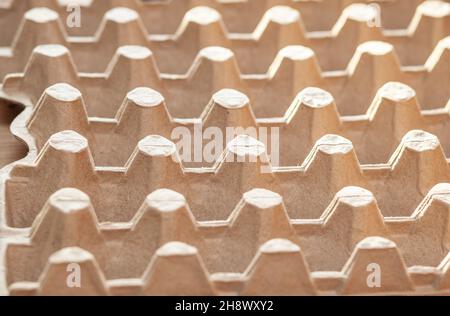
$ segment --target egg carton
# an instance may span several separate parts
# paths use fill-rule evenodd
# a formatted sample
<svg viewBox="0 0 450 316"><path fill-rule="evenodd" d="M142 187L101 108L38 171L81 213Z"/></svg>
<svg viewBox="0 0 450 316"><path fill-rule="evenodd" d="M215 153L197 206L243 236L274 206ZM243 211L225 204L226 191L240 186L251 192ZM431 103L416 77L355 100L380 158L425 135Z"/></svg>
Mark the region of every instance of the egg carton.
<svg viewBox="0 0 450 316"><path fill-rule="evenodd" d="M12 46L0 49L0 77L6 76L0 88L0 134L1 158L7 163L21 155L26 156L0 169L0 295L435 295L450 295L449 212L450 192L448 119L449 115L449 3L429 0L416 8L418 1L380 1L383 22L404 7L400 18L385 29L370 26L376 7L345 1L266 1L246 17L243 10L257 5L255 1L178 1L151 3L128 1L93 1L83 9L89 22L80 30L66 30L62 22L66 2L46 1L0 2L0 16L9 31L26 11ZM222 139L226 149L216 150L213 159L193 161L174 139L174 131L181 128L192 136L211 127L223 134L232 127L231 138ZM153 31L145 28L152 13L158 15ZM70 279L71 268L81 273L81 285ZM195 158L198 142L189 144ZM11 143L12 134L24 144ZM200 139L202 151L209 139ZM321 6L331 9L318 15Z"/></svg>
<svg viewBox="0 0 450 316"><path fill-rule="evenodd" d="M447 156L450 150L448 134L450 78L447 71L449 59L449 37L440 42L424 68L410 73L397 70L397 75L381 74L378 67L396 59L392 51L382 57L363 53L357 57L352 68L360 70L344 72L341 77L323 77L317 72L317 81L311 70L304 83L295 85L302 89L291 93L293 99L285 110L274 96L278 93L286 95L295 88L289 85L283 94L283 88L287 83L296 82L297 74L288 70L302 67L305 71L315 66L313 56L305 61L280 57L274 64L279 66L275 76L257 79L260 89L251 88L257 81L241 78L231 59L218 61L212 57L230 52L222 48L208 48L203 50L190 76L176 79L159 76L148 49L128 46L120 48L108 74L94 76L77 73L70 61L70 54L61 46L41 46L37 48L24 74L10 75L5 79L2 90L9 100L28 105L19 122L12 126L12 133L39 152L53 133L71 128L89 139L96 166L122 166L126 164L138 141L149 134L157 134L173 140L176 128L185 128L193 135L200 126L201 133L211 127L217 127L225 136L227 128L253 129L255 138L259 131L266 132L263 142L269 153L278 148L278 166L296 166L305 159L314 143L323 135L332 133L341 135L351 140L362 164L381 164L386 162L409 130L422 129L437 135ZM347 110L355 111L357 94L366 84L370 87L381 86L376 92L368 92L360 111L348 116ZM216 159L197 162L189 158L182 160L186 167L212 167ZM419 93L404 83L388 81L390 78L401 79L409 76L410 82L420 88ZM308 86L308 82L323 87L331 87L338 95L336 103L332 94L322 89ZM443 104L441 108L431 109L423 106L434 99ZM387 47L383 43L370 42L359 46L372 48ZM284 52L310 52L307 48L289 47ZM132 58L135 52L148 53L143 60ZM263 112L260 100L265 101L264 110L273 114L269 117L259 116ZM278 137L277 148L270 147L273 137ZM160 87L164 94L146 87ZM20 135L22 129L28 129L28 134ZM215 83L214 78L229 78L224 82L220 79ZM219 88L234 86L240 90ZM250 92L248 96L238 90ZM367 101L373 95L372 104ZM208 143L204 138L202 147ZM396 72L391 68L388 72Z"/></svg>
<svg viewBox="0 0 450 316"><path fill-rule="evenodd" d="M140 18L136 12L127 8L114 8L106 13L102 23L95 35L90 37L68 37L63 28L62 23L57 13L47 8L33 8L25 14L21 25L11 46L0 48L0 79L10 72L22 72L34 46L41 44L61 44L69 48L79 72L103 72L118 47L124 45L141 45L150 48L154 54L162 73L182 74L186 73L199 51L207 46L221 46L229 48L234 52L241 71L246 74L264 74L280 49L286 46L299 44L310 47L314 50L322 70L343 70L351 58L358 44L371 40L382 40L392 43L396 48L402 65L422 65L440 39L449 35L450 11L450 4L445 2L426 2L418 7L416 18L412 20L409 29L403 31L389 32L369 25L376 13L372 6L355 4L346 8L331 31L306 33L303 28L298 11L285 6L277 6L268 10L252 34L230 34L225 30L220 14L213 9L206 7L195 7L187 12L177 32L172 35L150 35L145 31Z"/></svg>
<svg viewBox="0 0 450 316"><path fill-rule="evenodd" d="M318 219L291 219L280 194L264 189L254 189L245 193L225 221L196 221L183 194L167 189L159 189L149 194L130 221L118 223L100 223L89 196L76 188L63 188L51 195L29 229L10 237L9 241L2 249L5 259L7 273L3 284L11 295L249 295L279 295L450 294L448 240L450 183L439 183L433 187L410 216L383 216L372 193L360 187L348 186L339 191ZM67 266L78 264L83 277L83 287L67 287ZM381 286L367 286L367 269L375 264L382 272Z"/></svg>
<svg viewBox="0 0 450 316"><path fill-rule="evenodd" d="M283 117L301 89L313 86L319 87L330 92L336 99L340 113L345 116L365 114L368 108L368 100L374 98L378 89L388 81L400 81L410 86L416 91L420 102L425 110L445 107L450 96L450 76L448 71L450 59L450 37L446 37L439 42L423 66L413 68L400 66L398 58L392 45L384 42L370 41L358 46L350 62L344 71L336 72L323 72L318 65L313 50L303 46L287 46L280 50L266 74L262 75L244 75L237 64L233 52L224 47L208 47L201 50L185 75L175 75L161 73L150 50L141 46L121 46L116 52L105 72L96 74L80 72L74 64L72 55L68 49L59 45L40 45L35 48L23 72L7 75L0 88L0 97L15 102L27 105L35 105L46 88L57 83L64 82L78 88L89 105L89 116L113 118L127 92L137 87L146 86L153 88L165 96L172 116L179 118L199 118L212 94L223 88L232 88L247 94L252 101L252 107L257 118ZM106 94L98 91L109 91ZM280 106L274 107L274 102Z"/></svg>
<svg viewBox="0 0 450 316"><path fill-rule="evenodd" d="M15 282L10 287L11 295L181 295L196 295L200 296L225 295L337 295L387 295L428 295L432 294L449 295L449 261L446 257L438 267L406 267L395 243L382 237L371 236L358 243L342 270L334 272L310 272L298 245L287 239L271 239L262 245L247 268L243 273L208 273L197 248L182 242L169 242L158 249L140 278L107 280L96 259L91 253L78 247L66 247L52 254L36 282ZM385 272L385 282L381 292L380 288L368 291L365 282L361 282L360 273L366 271L366 267L372 264L374 256L378 259ZM82 287L67 287L66 270L69 265L77 265L87 280Z"/></svg>
<svg viewBox="0 0 450 316"><path fill-rule="evenodd" d="M288 6L301 12L304 24L308 31L322 31L331 29L344 8L351 4L365 1L345 0L302 0L298 1L290 0L242 0L238 1L194 0L151 1L117 0L95 0L91 1L75 0L66 1L46 0L1 0L0 5L0 28L5 30L0 39L0 46L7 46L12 42L14 35L14 29L18 28L18 23L27 10L37 7L48 7L55 11L65 20L70 19L70 14L74 12L74 8L79 7L82 15L81 23L75 27L64 24L66 32L71 36L93 36L98 28L105 13L113 7L127 7L138 12L149 34L174 34L187 11L197 6L207 6L215 9L222 15L226 29L231 33L250 33L254 30L266 11L273 6L281 5ZM413 17L416 7L424 0L369 1L376 5L380 23L388 29L405 29Z"/></svg>

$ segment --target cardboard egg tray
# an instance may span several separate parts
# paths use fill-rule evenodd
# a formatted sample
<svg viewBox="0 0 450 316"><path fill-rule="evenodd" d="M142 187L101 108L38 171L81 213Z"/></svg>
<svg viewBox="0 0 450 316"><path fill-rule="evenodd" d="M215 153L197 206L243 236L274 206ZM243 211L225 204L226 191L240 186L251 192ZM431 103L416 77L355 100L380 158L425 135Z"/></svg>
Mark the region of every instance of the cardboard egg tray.
<svg viewBox="0 0 450 316"><path fill-rule="evenodd" d="M309 31L317 31L330 30L345 7L359 1L351 0L225 0L115 0L24 0L1 0L0 5L0 13L4 18L0 23L7 28L3 36L2 44L11 42L14 36L13 28L18 26L18 23L28 9L35 7L47 7L57 12L62 16L68 16L77 5L83 10L85 23L76 28L66 28L66 32L70 35L79 36L93 35L99 26L104 15L109 9L116 7L127 7L138 12L147 31L151 34L174 34L178 27L185 13L196 6L207 6L216 10L223 16L224 23L228 31L232 33L251 33L255 28L267 9L279 5L288 6L302 12L305 27ZM383 24L389 29L399 29L406 28L414 14L416 6L420 4L421 0L381 0L369 2L377 4L380 9L380 18ZM67 5L71 5L68 10ZM402 14L398 14L401 10Z"/></svg>
<svg viewBox="0 0 450 316"><path fill-rule="evenodd" d="M377 1L377 6L349 1L211 1L83 1L82 18L87 18L80 29L69 28L63 23L69 1L0 1L0 26L8 30L0 35L0 75L3 79L0 90L0 295L450 295L450 85L450 4L444 1ZM192 136L210 129L227 135L211 159L194 159L184 151L209 148L211 137L196 139L181 149L173 131L186 131ZM81 272L81 284L69 282L73 266ZM382 27L370 24L379 8Z"/></svg>
<svg viewBox="0 0 450 316"><path fill-rule="evenodd" d="M396 48L402 65L416 65L423 64L439 40L447 35L450 21L450 3L438 1L426 1L418 6L407 28L399 30L387 30L372 25L377 18L377 9L368 4L353 4L345 7L332 29L324 31L307 32L303 25L299 11L287 6L276 6L267 10L254 30L248 33L228 33L219 11L205 6L197 6L186 12L174 34L150 34L146 31L141 18L136 11L123 7L116 7L106 12L95 34L90 36L69 36L63 27L64 22L56 11L41 7L30 9L25 13L13 39L0 48L0 79L9 73L22 71L34 47L40 44L61 44L70 49L75 63L81 72L103 72L119 45L142 45L152 50L158 63L158 67L164 73L185 74L198 52L203 48L211 46L222 46L232 50L243 73L248 74L260 74L265 72L279 51L286 46L299 44L313 49L323 70L342 70L349 62L358 44L371 40L381 40L389 42Z"/></svg>

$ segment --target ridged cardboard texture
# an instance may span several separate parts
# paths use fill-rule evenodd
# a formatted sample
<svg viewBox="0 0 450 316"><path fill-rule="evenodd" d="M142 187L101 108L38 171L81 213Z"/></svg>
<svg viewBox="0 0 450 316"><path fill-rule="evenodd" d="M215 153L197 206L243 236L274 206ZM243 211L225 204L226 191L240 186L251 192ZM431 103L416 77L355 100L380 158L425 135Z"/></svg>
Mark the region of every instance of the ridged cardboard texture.
<svg viewBox="0 0 450 316"><path fill-rule="evenodd" d="M79 29L66 25L67 1L48 0L0 1L0 67L0 234L0 295L450 295L450 4L446 1L319 1L266 0L262 1L181 0L145 2L134 0L78 1L84 21ZM177 141L180 131L194 136L187 144Z"/></svg>

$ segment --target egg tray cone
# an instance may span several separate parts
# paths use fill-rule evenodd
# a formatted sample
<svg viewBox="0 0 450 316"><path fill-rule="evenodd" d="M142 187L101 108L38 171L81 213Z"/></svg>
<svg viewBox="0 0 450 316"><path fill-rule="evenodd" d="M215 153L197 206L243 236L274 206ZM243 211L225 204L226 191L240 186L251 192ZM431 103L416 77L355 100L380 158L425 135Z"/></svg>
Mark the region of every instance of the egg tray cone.
<svg viewBox="0 0 450 316"><path fill-rule="evenodd" d="M76 29L65 26L66 5L65 1L0 1L0 23L7 31L0 36L0 99L0 164L0 295L450 295L450 118L450 4L444 1L377 1L377 6L349 1L236 1L93 1L82 7L83 27ZM204 138L181 149L174 130L196 135L210 129L224 135L233 130L209 159L195 160L199 144L203 154L212 139ZM82 275L81 287L68 285L68 267L78 267ZM381 10L381 28L370 25L377 7ZM381 280L372 279L371 271L381 271Z"/></svg>

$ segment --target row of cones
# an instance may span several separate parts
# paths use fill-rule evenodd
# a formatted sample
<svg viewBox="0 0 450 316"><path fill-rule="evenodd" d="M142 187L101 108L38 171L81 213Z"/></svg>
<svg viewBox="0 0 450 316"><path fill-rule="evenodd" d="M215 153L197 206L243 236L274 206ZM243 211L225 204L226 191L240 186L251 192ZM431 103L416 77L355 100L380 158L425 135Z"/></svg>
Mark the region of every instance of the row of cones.
<svg viewBox="0 0 450 316"><path fill-rule="evenodd" d="M227 221L196 222L184 197L175 191L159 189L147 196L142 206L130 222L99 224L90 199L85 193L73 188L63 188L51 196L34 222L28 237L15 236L4 251L7 270L6 282L12 295L72 295L76 294L91 295L211 295L215 294L268 295L363 294L450 293L450 254L440 247L448 242L450 184L442 183L433 187L411 217L382 217L373 195L367 190L357 187L346 187L339 191L319 220L289 220L280 195L264 189L254 189L245 193ZM72 264L79 264L84 286L78 288L67 286L67 269ZM381 277L378 286L368 286L370 267L380 269Z"/></svg>
<svg viewBox="0 0 450 316"><path fill-rule="evenodd" d="M223 19L226 29L232 33L250 33L254 30L266 11L275 6L287 6L301 12L304 25L308 31L324 31L331 29L347 6L356 3L368 3L375 4L374 9L379 10L381 25L388 29L406 29L415 15L416 7L425 0L380 0L376 1L338 0L244 0L231 1L215 0L117 0L11 0L1 0L0 5L0 28L5 30L0 46L4 46L11 42L14 34L12 30L18 27L18 23L27 10L38 7L44 7L51 8L64 18L68 18L76 5L80 6L82 17L82 24L78 27L67 27L66 31L72 36L91 36L97 31L102 19L108 10L117 7L125 7L136 11L142 19L146 29L151 34L174 34L181 23L182 19L189 10L197 6L205 6L210 7L219 12ZM418 10L430 13L431 9L422 9ZM438 7L440 3L433 6Z"/></svg>
<svg viewBox="0 0 450 316"><path fill-rule="evenodd" d="M230 34L225 30L219 13L208 7L195 7L187 13L177 32L172 35L148 35L145 30L137 13L127 8L115 8L107 12L101 26L94 37L68 37L64 29L57 13L47 8L34 8L26 13L12 43L0 49L0 62L7 64L2 66L1 78L7 73L22 71L34 47L41 44L59 44L68 47L73 55L79 70L83 72L103 72L107 66L105 62L111 59L119 46L128 45L138 45L148 47L155 54L160 70L165 73L185 73L200 50L210 46L222 46L230 49L236 54L241 70L248 74L264 73L281 48L291 45L300 45L311 47L317 56L320 66L325 70L343 70L348 63L358 44L368 41L385 41L391 43L396 49L402 65L422 65L440 40L449 35L450 23L450 3L442 2L428 1L418 7L417 18L413 19L408 30L390 32L368 25L374 14L372 6L355 4L348 7L331 31L306 33L303 28L298 11L288 7L278 6L270 9L252 34Z"/></svg>
<svg viewBox="0 0 450 316"><path fill-rule="evenodd" d="M159 71L152 53L147 48L138 46L124 46L119 48L110 63L106 72L93 74L79 72L73 61L73 57L65 47L57 45L44 45L36 47L23 73L8 74L3 81L0 91L2 97L12 101L28 105L36 105L40 97L49 86L62 82L70 84L80 90L88 106L87 110L90 117L114 118L126 93L138 87L150 87L161 93L167 101L170 112L175 118L199 118L212 94L223 88L238 90L249 96L254 113L257 118L283 117L298 93L308 87L319 87L329 92L335 97L340 114L344 116L365 114L369 106L368 100L374 98L378 89L388 81L398 81L408 85L416 91L419 102L424 110L444 108L450 97L450 78L448 70L450 66L450 36L440 41L424 65L413 69L400 67L397 56L391 45L383 42L367 42L359 45L351 61L344 72L321 72L312 49L301 46L286 46L279 53L265 75L242 75L232 51L221 47L210 47L202 49L187 73L183 75L164 74Z"/></svg>
<svg viewBox="0 0 450 316"><path fill-rule="evenodd" d="M128 93L118 109L114 118L108 119L88 115L92 108L85 104L81 92L68 84L56 84L46 89L34 108L27 108L13 126L12 131L27 143L30 148L41 151L51 134L66 129L75 130L89 140L96 166L122 167L126 164L138 141L148 135L157 134L174 141L180 138L177 131L184 131L193 138L200 137L200 146L196 149L194 141L189 147L191 151L200 150L211 141L202 135L212 128L223 136L221 142L225 145L236 135L245 133L261 140L267 148L269 155L277 150L278 162L272 157L273 167L286 167L299 165L305 159L317 140L325 134L338 134L352 141L361 164L382 164L387 162L408 131L415 129L421 129L436 135L439 139L446 155L450 157L450 145L449 130L450 126L449 105L441 109L430 111L421 110L413 89L399 82L388 82L381 87L364 115L356 116L341 116L332 95L321 89L313 87L306 88L299 92L283 116L270 118L255 118L253 107L247 96L239 91L231 89L222 89L215 93L206 105L199 118L185 119L175 118L171 115L172 111L162 95L153 89L142 87L136 88ZM211 160L194 161L189 154L181 157L185 167L211 167L221 153L222 148ZM179 144L178 151L183 151ZM228 132L231 127L232 135Z"/></svg>
<svg viewBox="0 0 450 316"><path fill-rule="evenodd" d="M149 135L140 141L124 167L96 167L86 138L73 131L63 131L52 135L37 157L28 156L28 162L17 162L8 174L5 185L4 225L12 227L29 227L50 194L62 187L75 187L90 193L101 222L130 221L146 194L158 188L169 188L185 195L197 220L226 220L244 192L256 188L264 188L275 191L283 196L290 218L297 219L318 219L337 191L346 186L357 185L374 192L385 216L410 216L415 207L434 185L449 180L449 165L438 140L434 135L416 129L406 134L387 164L375 165L360 165L351 142L341 136L329 134L320 138L301 165L287 168L272 168L263 144L248 135L239 135L228 144L227 148L211 168L185 168L181 163L174 143L161 136Z"/></svg>

